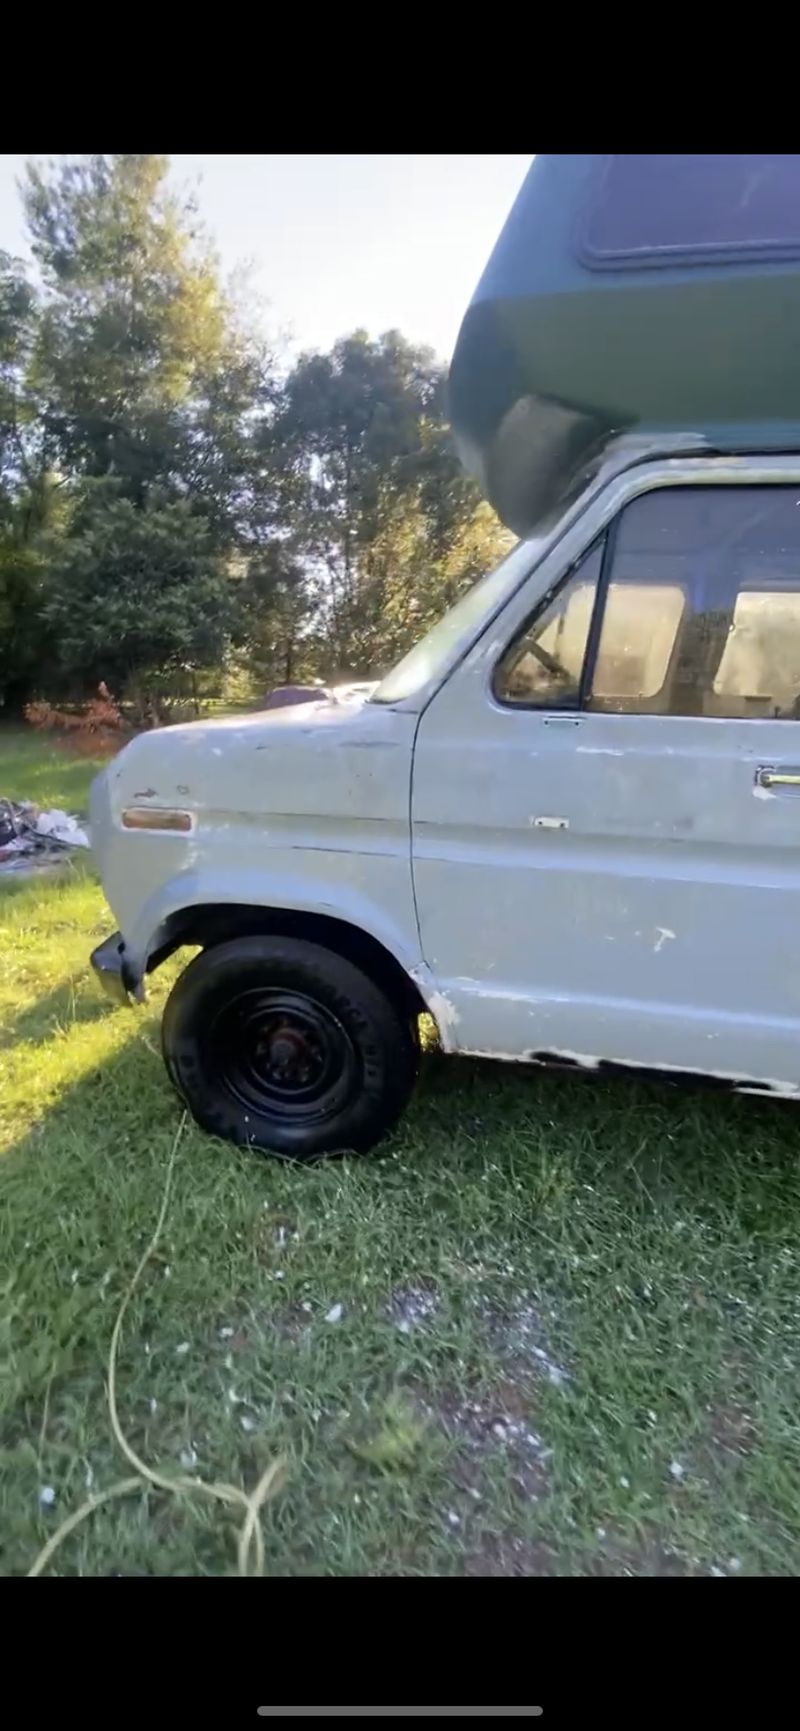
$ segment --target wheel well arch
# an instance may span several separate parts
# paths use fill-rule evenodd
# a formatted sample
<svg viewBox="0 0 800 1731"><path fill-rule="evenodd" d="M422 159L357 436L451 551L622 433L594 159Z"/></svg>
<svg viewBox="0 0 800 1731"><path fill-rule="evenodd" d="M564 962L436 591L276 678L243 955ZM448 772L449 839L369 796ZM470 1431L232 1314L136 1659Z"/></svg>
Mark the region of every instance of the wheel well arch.
<svg viewBox="0 0 800 1731"><path fill-rule="evenodd" d="M196 945L206 949L238 937L253 935L291 936L318 943L352 962L413 1015L431 1013L418 986L395 956L374 936L346 920L312 911L233 903L204 903L182 909L169 915L159 930L147 963L147 973L151 972L179 948Z"/></svg>

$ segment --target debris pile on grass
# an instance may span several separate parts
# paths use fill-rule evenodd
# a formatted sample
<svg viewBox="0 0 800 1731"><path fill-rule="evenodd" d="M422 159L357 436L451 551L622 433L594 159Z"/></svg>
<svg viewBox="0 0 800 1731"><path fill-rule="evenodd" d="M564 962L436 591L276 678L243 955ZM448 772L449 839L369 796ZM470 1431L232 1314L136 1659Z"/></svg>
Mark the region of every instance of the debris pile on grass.
<svg viewBox="0 0 800 1731"><path fill-rule="evenodd" d="M88 848L90 839L75 817L57 808L44 811L31 802L16 803L0 796L0 872L8 872L33 865L50 864L63 857L66 850L75 847Z"/></svg>

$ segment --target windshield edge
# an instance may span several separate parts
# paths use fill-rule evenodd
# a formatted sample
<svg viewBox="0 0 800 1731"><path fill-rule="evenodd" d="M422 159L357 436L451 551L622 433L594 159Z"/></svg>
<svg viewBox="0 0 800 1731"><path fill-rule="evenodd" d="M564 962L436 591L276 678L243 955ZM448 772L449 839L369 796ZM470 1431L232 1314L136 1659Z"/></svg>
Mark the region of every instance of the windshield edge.
<svg viewBox="0 0 800 1731"><path fill-rule="evenodd" d="M432 682L441 680L465 651L482 632L531 571L543 546L543 537L537 536L517 543L498 565L478 579L386 674L370 697L368 702L384 705L411 701L427 689Z"/></svg>

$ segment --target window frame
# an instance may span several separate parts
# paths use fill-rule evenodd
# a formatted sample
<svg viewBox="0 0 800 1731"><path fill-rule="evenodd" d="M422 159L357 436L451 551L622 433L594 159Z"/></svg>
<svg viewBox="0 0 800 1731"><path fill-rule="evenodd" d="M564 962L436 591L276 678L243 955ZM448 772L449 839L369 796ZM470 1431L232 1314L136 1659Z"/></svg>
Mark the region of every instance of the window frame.
<svg viewBox="0 0 800 1731"><path fill-rule="evenodd" d="M613 523L599 531L541 597L500 651L492 669L490 682L492 699L502 710L542 713L579 713L584 707L586 674L603 584L608 552L608 544L617 519ZM498 688L498 682L504 665L517 647L601 544L602 552L576 697L560 701L540 701L515 699L502 695Z"/></svg>
<svg viewBox="0 0 800 1731"><path fill-rule="evenodd" d="M792 717L675 715L652 708L631 709L591 708L592 688L603 627L607 597L612 577L618 530L626 509L647 494L681 491L688 486L722 488L727 486L793 488L800 490L800 454L790 462L794 473L772 469L768 459L762 464L755 458L729 459L742 468L722 474L709 459L691 459L666 467L656 463L644 484L620 489L615 509L599 524L582 549L574 554L565 569L549 585L493 659L489 673L488 694L492 702L505 713L587 716L680 722L690 720L716 727L722 725L774 725L776 719L791 723ZM559 703L509 700L500 695L497 689L498 674L511 651L548 608L583 563L602 541L603 551L581 673L577 699ZM685 624L682 620L671 651L665 682L669 679Z"/></svg>
<svg viewBox="0 0 800 1731"><path fill-rule="evenodd" d="M579 262L587 270L600 273L624 273L640 270L680 270L709 268L729 264L757 262L794 262L800 259L800 236L775 236L768 240L714 241L696 243L676 243L632 245L614 248L600 246L592 238L592 223L597 201L613 171L614 156L609 153L602 158L591 178L584 206L576 224L574 243Z"/></svg>

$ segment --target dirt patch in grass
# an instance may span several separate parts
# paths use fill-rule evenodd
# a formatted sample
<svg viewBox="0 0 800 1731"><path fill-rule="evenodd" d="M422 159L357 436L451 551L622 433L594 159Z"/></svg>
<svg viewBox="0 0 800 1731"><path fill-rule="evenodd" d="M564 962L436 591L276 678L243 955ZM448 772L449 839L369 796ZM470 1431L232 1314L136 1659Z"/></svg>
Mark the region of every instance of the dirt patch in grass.
<svg viewBox="0 0 800 1731"><path fill-rule="evenodd" d="M563 1388L568 1381L568 1371L549 1348L547 1331L541 1310L525 1297L505 1308L484 1303L479 1310L492 1349L498 1358L524 1380L543 1377L556 1388Z"/></svg>
<svg viewBox="0 0 800 1731"><path fill-rule="evenodd" d="M274 1329L277 1335L288 1341L298 1343L308 1339L312 1325L312 1307L309 1300L299 1300L283 1306L269 1316L264 1325L269 1329Z"/></svg>
<svg viewBox="0 0 800 1731"><path fill-rule="evenodd" d="M421 1282L415 1285L400 1285L393 1289L387 1309L389 1316L401 1334L408 1334L432 1320L439 1306L439 1295L431 1282Z"/></svg>
<svg viewBox="0 0 800 1731"><path fill-rule="evenodd" d="M757 1432L754 1417L751 1411L728 1405L713 1407L708 1419L709 1446L718 1462L727 1463L733 1460L747 1460L757 1445Z"/></svg>
<svg viewBox="0 0 800 1731"><path fill-rule="evenodd" d="M547 1497L549 1450L535 1426L533 1401L516 1383L502 1379L472 1399L453 1388L417 1389L414 1396L416 1410L443 1446L443 1477L447 1485L445 1517L462 1547L457 1572L472 1574L537 1574L554 1572L554 1553L525 1534L525 1523L533 1508Z"/></svg>
<svg viewBox="0 0 800 1731"><path fill-rule="evenodd" d="M296 1221L292 1215L265 1206L262 1213L257 1217L253 1232L257 1256L265 1265L280 1270L280 1266L291 1253L299 1238L299 1232Z"/></svg>
<svg viewBox="0 0 800 1731"><path fill-rule="evenodd" d="M610 1529L602 1529L597 1535L596 1543L578 1564L576 1572L593 1577L687 1577L697 1572L678 1557L669 1545L646 1532L635 1543Z"/></svg>
<svg viewBox="0 0 800 1731"><path fill-rule="evenodd" d="M555 1553L547 1544L508 1535L499 1535L487 1532L482 1534L478 1543L464 1553L460 1573L469 1577L552 1577L561 1573Z"/></svg>

